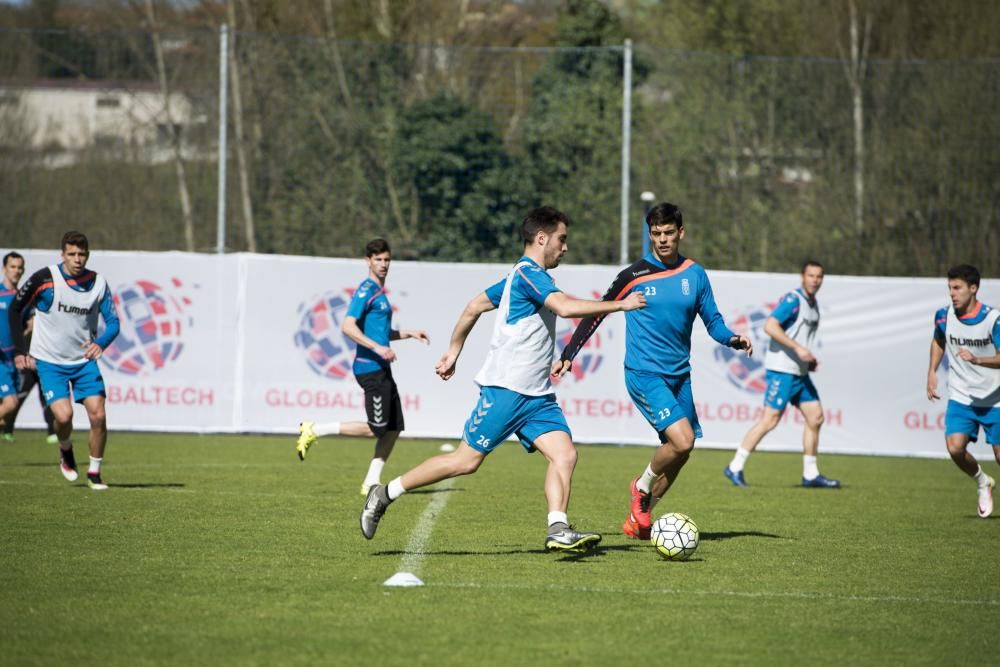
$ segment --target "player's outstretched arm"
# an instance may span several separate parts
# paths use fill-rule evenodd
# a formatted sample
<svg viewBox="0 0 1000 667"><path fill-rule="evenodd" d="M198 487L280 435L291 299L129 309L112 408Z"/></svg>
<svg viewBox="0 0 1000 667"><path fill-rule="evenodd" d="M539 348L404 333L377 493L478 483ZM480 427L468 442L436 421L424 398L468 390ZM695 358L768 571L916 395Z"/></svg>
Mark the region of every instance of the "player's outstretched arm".
<svg viewBox="0 0 1000 667"><path fill-rule="evenodd" d="M423 330L418 330L403 329L399 330L390 330L390 340L397 340L414 339L429 344L430 340L428 334Z"/></svg>
<svg viewBox="0 0 1000 667"><path fill-rule="evenodd" d="M940 341L935 337L931 342L930 351L929 367L927 376L926 395L929 400L935 400L941 398L937 393L937 370L944 356L944 348Z"/></svg>
<svg viewBox="0 0 1000 667"><path fill-rule="evenodd" d="M454 375L456 364L469 334L482 314L496 308L486 293L482 292L470 301L463 310L453 330L448 349L442 356L435 367L435 372L444 380L448 380Z"/></svg>
<svg viewBox="0 0 1000 667"><path fill-rule="evenodd" d="M557 315L564 318L576 318L607 314L617 312L626 312L646 307L646 297L641 292L632 292L622 300L616 301L600 301L577 299L568 296L562 292L553 292L544 301L544 306Z"/></svg>

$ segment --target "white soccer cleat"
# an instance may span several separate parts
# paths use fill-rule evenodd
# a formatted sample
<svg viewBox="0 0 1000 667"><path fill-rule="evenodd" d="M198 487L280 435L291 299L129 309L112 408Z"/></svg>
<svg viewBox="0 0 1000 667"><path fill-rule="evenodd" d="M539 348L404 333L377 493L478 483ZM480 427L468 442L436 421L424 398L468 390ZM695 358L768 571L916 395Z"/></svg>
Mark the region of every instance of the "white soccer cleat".
<svg viewBox="0 0 1000 667"><path fill-rule="evenodd" d="M979 517L984 518L988 518L992 513L994 508L993 495L992 491L996 481L991 477L987 476L988 484L978 488L978 505L977 509Z"/></svg>

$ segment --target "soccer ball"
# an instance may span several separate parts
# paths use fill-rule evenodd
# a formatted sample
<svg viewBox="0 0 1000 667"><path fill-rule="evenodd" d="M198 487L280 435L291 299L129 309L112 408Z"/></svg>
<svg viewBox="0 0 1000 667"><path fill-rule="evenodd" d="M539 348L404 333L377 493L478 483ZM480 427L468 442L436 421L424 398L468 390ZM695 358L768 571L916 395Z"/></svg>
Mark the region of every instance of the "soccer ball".
<svg viewBox="0 0 1000 667"><path fill-rule="evenodd" d="M699 529L690 517L681 513L672 512L664 515L657 519L651 526L651 542L663 558L670 560L686 560L694 554L698 546L699 540Z"/></svg>

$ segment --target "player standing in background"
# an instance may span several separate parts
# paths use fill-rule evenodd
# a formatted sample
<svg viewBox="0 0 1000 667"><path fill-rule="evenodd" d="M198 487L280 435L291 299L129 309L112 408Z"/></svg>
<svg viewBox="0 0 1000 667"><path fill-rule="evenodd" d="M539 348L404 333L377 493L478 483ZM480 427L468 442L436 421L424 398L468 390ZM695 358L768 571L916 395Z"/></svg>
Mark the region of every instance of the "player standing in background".
<svg viewBox="0 0 1000 667"><path fill-rule="evenodd" d="M25 270L25 261L22 255L13 251L6 254L3 259L3 288L0 292L0 309L6 310L14 296ZM15 368L18 375L18 383L15 408L4 416L2 438L9 442L14 442L15 438L13 434L16 419L22 406L31 390L39 383L35 370L27 369L19 371ZM12 357L13 347L7 316L5 312L0 317L0 338L2 342L4 358L8 358L12 366L14 362ZM39 399L48 430L48 444L57 444L51 411L46 404L41 390L38 391ZM28 317L25 333L29 336L32 325L33 312Z"/></svg>
<svg viewBox="0 0 1000 667"><path fill-rule="evenodd" d="M945 418L945 435L948 452L955 464L976 482L978 491L978 515L984 519L992 515L994 479L983 471L976 459L968 450L968 443L977 441L980 427L984 429L986 441L992 448L995 459L1000 464L1000 311L977 300L980 281L979 271L971 265L958 265L949 270L947 276L951 306L938 310L935 316L934 336L931 345L926 391L928 399L937 400L937 370L944 355L948 355L949 369L948 383L949 397Z"/></svg>
<svg viewBox="0 0 1000 667"><path fill-rule="evenodd" d="M355 291L342 324L342 332L357 344L353 370L356 380L364 391L367 422L358 421L315 424L311 421L301 422L296 447L299 458L303 461L308 450L319 437L327 435L338 435L376 438L373 457L361 487L361 495L367 497L369 489L380 482L382 471L404 426L404 421L398 389L393 377L390 364L397 359L389 344L393 340L415 339L429 344L429 338L424 330L396 330L391 328L392 309L385 292L385 284L391 261L391 251L387 241L378 237L367 243L365 248L368 267L368 276Z"/></svg>
<svg viewBox="0 0 1000 667"><path fill-rule="evenodd" d="M544 545L547 550L587 550L602 540L600 534L577 531L570 526L567 512L577 455L566 420L553 392L550 375L559 366L554 361L555 317L578 317L639 309L646 303L641 294L633 294L623 301L589 301L570 298L557 288L546 270L556 267L567 250L568 218L555 208L543 207L531 210L522 222L523 255L508 275L469 302L455 325L448 349L436 365L436 373L444 380L451 378L467 337L482 313L498 308L488 356L475 381L480 387L480 397L464 427L462 442L454 452L432 457L391 482L371 489L360 517L361 533L371 540L387 507L402 494L449 478L475 473L488 455L514 433L528 453L539 450L548 461L544 487L548 508L548 530Z"/></svg>
<svg viewBox="0 0 1000 667"><path fill-rule="evenodd" d="M24 258L16 252L10 252L3 257L3 278L0 287L0 310L4 311L0 323L0 417L6 424L16 412L18 400L17 395L20 384L20 377L14 361L15 346L8 317L10 306L17 293L17 286L24 272Z"/></svg>
<svg viewBox="0 0 1000 667"><path fill-rule="evenodd" d="M72 445L73 413L71 398L85 407L90 422L88 484L94 491L107 489L100 475L107 438L105 403L105 387L97 361L119 332L119 321L106 280L95 272L86 269L89 253L89 242L84 234L70 230L62 238L62 263L36 271L19 290L9 310L9 323L16 350L15 362L19 370L32 369L37 371L42 390L53 414L60 450L60 469L66 480L75 481L78 476ZM35 308L34 326L29 350L24 331L24 313ZM97 331L100 316L104 319L105 329L98 338Z"/></svg>
<svg viewBox="0 0 1000 667"><path fill-rule="evenodd" d="M797 406L806 422L803 432L803 467L802 486L813 488L840 488L840 481L820 475L817 463L819 432L824 420L824 413L817 391L808 374L816 369L818 362L811 349L814 345L821 315L816 296L823 282L824 270L819 262L808 259L801 268L801 287L784 295L766 321L764 330L771 339L765 358L766 378L767 387L764 400L764 409L758 422L750 428L729 464L722 472L735 486L748 486L743 473L746 461L762 439L778 425L788 404Z"/></svg>
<svg viewBox="0 0 1000 667"><path fill-rule="evenodd" d="M691 333L695 315L700 316L710 336L720 344L752 354L752 343L749 338L736 335L725 324L716 304L707 274L701 266L679 254L679 246L685 235L681 208L666 202L654 206L645 217L652 251L642 259L620 272L604 296L606 302L621 299L635 292L644 294L649 303L647 308L626 314L625 383L633 402L657 433L661 443L644 472L630 484L631 506L622 530L626 536L648 539L651 522L650 510L671 486L689 457L696 439L702 436L691 389L690 370ZM582 320L562 354L558 376L569 371L573 360L604 318L599 316Z"/></svg>

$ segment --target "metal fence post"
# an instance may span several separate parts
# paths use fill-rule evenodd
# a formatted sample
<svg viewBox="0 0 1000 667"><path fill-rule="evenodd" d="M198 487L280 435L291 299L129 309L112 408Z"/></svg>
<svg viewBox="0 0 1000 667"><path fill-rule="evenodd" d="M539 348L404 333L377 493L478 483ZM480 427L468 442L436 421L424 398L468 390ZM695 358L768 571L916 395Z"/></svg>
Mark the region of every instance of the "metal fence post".
<svg viewBox="0 0 1000 667"><path fill-rule="evenodd" d="M219 59L219 102L218 157L217 243L216 252L223 255L225 251L226 219L226 173L227 139L227 118L228 26L224 23L220 28Z"/></svg>
<svg viewBox="0 0 1000 667"><path fill-rule="evenodd" d="M622 135L621 181L621 201L620 224L621 228L620 251L620 264L628 264L629 214L630 160L632 63L632 42L629 38L624 41L623 86Z"/></svg>

